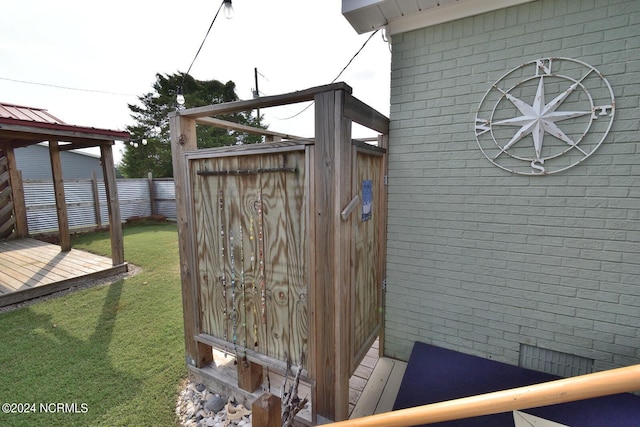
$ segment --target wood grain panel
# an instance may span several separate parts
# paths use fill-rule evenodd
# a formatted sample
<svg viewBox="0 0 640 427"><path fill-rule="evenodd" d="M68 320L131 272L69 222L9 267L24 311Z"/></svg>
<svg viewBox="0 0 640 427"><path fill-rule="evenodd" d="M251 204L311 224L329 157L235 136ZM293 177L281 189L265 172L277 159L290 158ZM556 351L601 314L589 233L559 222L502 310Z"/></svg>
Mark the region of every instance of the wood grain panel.
<svg viewBox="0 0 640 427"><path fill-rule="evenodd" d="M261 176L263 192L265 221L265 260L269 260L271 266L268 270L267 280L268 332L267 337L269 348L280 360L290 359L297 364L302 351L306 351L308 333L306 297L307 293L306 266L306 241L304 237L306 226L304 211L304 158L300 153L277 156L264 156L262 160L262 168L275 168L283 165L297 169L296 173L265 174Z"/></svg>
<svg viewBox="0 0 640 427"><path fill-rule="evenodd" d="M252 155L215 157L191 161L191 173L193 185L194 222L201 306L202 332L227 342L229 351L242 358L245 348L282 361L290 358L296 363L301 351L306 351L308 336L306 295L308 283L305 263L306 255L304 234L306 230L305 191L305 156L303 151L296 150L292 152ZM233 171L264 170L284 167L297 170L236 175ZM264 281L261 281L260 261L264 263ZM216 172L216 175L198 175L198 171Z"/></svg>
<svg viewBox="0 0 640 427"><path fill-rule="evenodd" d="M215 292L221 292L221 283L220 278L222 274L220 258L220 225L216 223L219 216L218 210L219 190L217 180L205 180L197 176L197 171L212 168L213 164L209 159L190 163L191 181L193 185L194 225L195 253L197 260L197 267L196 276L199 283L200 297L200 304L201 328L203 332L222 337L222 317L215 318L222 315L222 306L217 309L212 309L221 303L220 296Z"/></svg>
<svg viewBox="0 0 640 427"><path fill-rule="evenodd" d="M356 158L355 183L358 193L363 201L363 181L368 180L372 182L373 203L371 217L368 221L362 221L362 207L353 216L355 235L355 261L354 265L355 277L352 299L354 301L353 324L354 355L363 354L370 345L381 322L381 280L379 268L380 248L379 222L385 218L379 188L383 185L382 168L384 158L380 155L374 155L361 151L357 151ZM356 356L354 363L356 366L359 361Z"/></svg>

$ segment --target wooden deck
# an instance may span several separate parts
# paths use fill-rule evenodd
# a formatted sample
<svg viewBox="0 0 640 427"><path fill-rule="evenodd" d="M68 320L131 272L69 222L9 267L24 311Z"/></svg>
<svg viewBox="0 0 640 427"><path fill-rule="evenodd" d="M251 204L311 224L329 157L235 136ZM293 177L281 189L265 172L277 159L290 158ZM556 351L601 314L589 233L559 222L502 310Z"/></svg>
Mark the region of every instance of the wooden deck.
<svg viewBox="0 0 640 427"><path fill-rule="evenodd" d="M61 252L59 246L32 239L16 239L18 240L0 241L0 307L16 303L66 289L75 285L82 281L104 277L127 271L126 263L114 267L110 258L96 255L74 249L68 252Z"/></svg>
<svg viewBox="0 0 640 427"><path fill-rule="evenodd" d="M380 358L377 339L350 380L350 419L391 411L393 407L407 363L386 357Z"/></svg>

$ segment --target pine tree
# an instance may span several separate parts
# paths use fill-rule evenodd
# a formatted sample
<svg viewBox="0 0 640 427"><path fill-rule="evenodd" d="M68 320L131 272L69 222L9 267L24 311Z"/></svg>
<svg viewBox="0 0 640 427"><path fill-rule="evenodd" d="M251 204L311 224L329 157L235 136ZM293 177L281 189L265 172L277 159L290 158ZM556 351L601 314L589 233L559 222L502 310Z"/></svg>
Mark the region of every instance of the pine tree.
<svg viewBox="0 0 640 427"><path fill-rule="evenodd" d="M185 99L185 107L189 108L239 100L235 92L235 83L229 80L226 84L216 80L199 81L188 75L178 73L171 75L157 74L153 87L153 91L138 97L141 105L128 105L136 124L126 127L131 135L130 143L126 145L119 169L126 178L146 177L150 171L155 178L173 177L168 114L177 108L176 96L178 87L182 86ZM239 142L243 144L261 142L261 137L207 126L197 126L197 148L206 148L233 145ZM259 122L249 111L216 117L225 120L257 127Z"/></svg>

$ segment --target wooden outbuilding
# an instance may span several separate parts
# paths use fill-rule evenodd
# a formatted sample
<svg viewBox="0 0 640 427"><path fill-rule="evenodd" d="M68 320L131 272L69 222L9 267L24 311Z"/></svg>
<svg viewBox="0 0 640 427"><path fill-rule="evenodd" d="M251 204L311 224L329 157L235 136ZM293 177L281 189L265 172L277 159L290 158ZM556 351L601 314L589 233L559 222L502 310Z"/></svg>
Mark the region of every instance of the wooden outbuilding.
<svg viewBox="0 0 640 427"><path fill-rule="evenodd" d="M287 94L175 111L170 118L176 194L185 329L186 361L191 376L224 392L239 394L249 400L256 398L255 389L273 373L285 374L289 363L303 368L303 381L311 393L311 422L347 419L349 407L349 379L375 339L382 333L386 238L386 192L385 183L389 119L354 97L348 84L338 83ZM214 118L218 115L297 103L313 100L315 109L315 136L303 139L267 130L241 126ZM241 132L261 133L269 143L197 150L197 126L215 126ZM237 383L219 373L213 361L214 349L233 356L238 364ZM352 121L377 132L375 143L351 139Z"/></svg>
<svg viewBox="0 0 640 427"><path fill-rule="evenodd" d="M60 252L67 253L71 251L71 238L64 191L62 166L60 160L60 152L82 148L99 147L108 207L111 244L112 273L126 270L120 213L112 148L116 140L126 141L130 138L127 132L70 125L60 120L43 109L4 104L0 104L0 241L11 241L28 238L29 234L22 178L16 162L15 150L44 142L48 143L57 214ZM67 277L65 283L71 283Z"/></svg>

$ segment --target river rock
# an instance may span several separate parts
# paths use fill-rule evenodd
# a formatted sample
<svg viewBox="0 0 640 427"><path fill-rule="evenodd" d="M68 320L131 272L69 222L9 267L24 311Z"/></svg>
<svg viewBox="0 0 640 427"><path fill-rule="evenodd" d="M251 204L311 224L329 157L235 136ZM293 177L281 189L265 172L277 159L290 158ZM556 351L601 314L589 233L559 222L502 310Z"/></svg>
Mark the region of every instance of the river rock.
<svg viewBox="0 0 640 427"><path fill-rule="evenodd" d="M227 400L215 395L213 397L209 398L206 402L204 406L205 409L213 412L216 413L222 410L227 402Z"/></svg>

